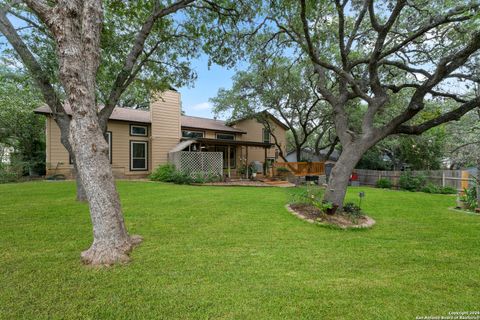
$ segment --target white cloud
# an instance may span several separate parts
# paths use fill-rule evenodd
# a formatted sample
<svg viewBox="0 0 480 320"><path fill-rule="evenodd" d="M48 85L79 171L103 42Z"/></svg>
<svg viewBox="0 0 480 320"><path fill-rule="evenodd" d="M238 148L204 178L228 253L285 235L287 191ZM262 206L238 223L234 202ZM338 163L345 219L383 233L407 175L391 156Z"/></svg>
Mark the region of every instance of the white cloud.
<svg viewBox="0 0 480 320"><path fill-rule="evenodd" d="M199 111L206 110L211 110L212 108L212 107L211 103L207 102L202 102L204 103L201 103L194 105L189 109Z"/></svg>

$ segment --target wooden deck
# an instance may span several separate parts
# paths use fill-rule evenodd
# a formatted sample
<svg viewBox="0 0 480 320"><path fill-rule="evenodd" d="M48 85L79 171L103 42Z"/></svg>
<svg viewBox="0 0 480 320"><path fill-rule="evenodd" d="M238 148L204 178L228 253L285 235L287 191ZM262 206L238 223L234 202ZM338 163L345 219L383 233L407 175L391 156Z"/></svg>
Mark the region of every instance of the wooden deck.
<svg viewBox="0 0 480 320"><path fill-rule="evenodd" d="M277 169L283 167L288 169L296 176L316 176L325 175L325 162L276 162L273 166L276 174L278 174Z"/></svg>

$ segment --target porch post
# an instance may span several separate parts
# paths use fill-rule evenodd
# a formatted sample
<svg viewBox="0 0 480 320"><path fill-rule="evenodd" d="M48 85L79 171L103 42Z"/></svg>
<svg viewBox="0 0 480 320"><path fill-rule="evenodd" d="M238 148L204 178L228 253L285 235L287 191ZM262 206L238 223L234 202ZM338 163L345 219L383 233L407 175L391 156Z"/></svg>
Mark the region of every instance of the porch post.
<svg viewBox="0 0 480 320"><path fill-rule="evenodd" d="M249 174L249 170L248 155L248 145L246 145L246 155L245 159L246 165L246 177L248 180Z"/></svg>
<svg viewBox="0 0 480 320"><path fill-rule="evenodd" d="M227 148L227 168L228 176L230 179L231 175L230 160L230 145L228 145Z"/></svg>
<svg viewBox="0 0 480 320"><path fill-rule="evenodd" d="M263 169L264 173L264 176L266 176L267 172L267 149L268 148L264 147L264 171Z"/></svg>

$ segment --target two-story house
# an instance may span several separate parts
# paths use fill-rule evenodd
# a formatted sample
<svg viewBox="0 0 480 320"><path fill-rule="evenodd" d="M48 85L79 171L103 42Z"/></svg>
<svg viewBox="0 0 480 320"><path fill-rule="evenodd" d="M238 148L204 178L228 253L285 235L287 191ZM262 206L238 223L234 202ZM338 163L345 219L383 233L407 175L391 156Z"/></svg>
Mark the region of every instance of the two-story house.
<svg viewBox="0 0 480 320"><path fill-rule="evenodd" d="M109 155L115 177L123 178L141 178L145 177L158 166L168 162L168 154L186 140L192 140L183 150L193 152L203 151L207 152L211 151L222 152L224 172L233 177L237 175L237 170L241 164L246 164L256 161L261 163L277 161L278 155L278 146L286 153L286 133L287 127L273 116L269 116L270 128L277 139L278 145L274 145L271 133L259 122L253 118L239 120L231 124L219 120L181 115L181 97L179 92L171 90L162 93L160 97L151 103L149 111L123 108L116 107L108 122L107 134L110 151ZM46 115L46 151L47 175L58 174L63 174L69 178L74 177L73 167L67 151L60 142L60 130L51 115L50 110L46 105L36 109L35 113Z"/></svg>

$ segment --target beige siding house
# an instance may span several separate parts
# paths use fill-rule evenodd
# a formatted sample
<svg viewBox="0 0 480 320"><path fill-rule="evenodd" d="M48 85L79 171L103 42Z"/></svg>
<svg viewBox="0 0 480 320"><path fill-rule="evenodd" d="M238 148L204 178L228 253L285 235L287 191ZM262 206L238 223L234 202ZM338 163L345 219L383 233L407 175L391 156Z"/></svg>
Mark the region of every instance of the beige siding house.
<svg viewBox="0 0 480 320"><path fill-rule="evenodd" d="M243 119L231 124L219 120L181 115L181 95L176 91L170 90L161 94L151 103L149 111L120 108L115 108L108 123L107 134L110 147L110 158L113 170L115 176L121 178L144 178L160 165L168 162L168 153L183 141L194 140L185 150L193 152L202 151L210 151L223 152L224 173L236 177L238 168L254 161L258 163L275 162L278 158L278 147L286 153L286 127L271 115L270 129L277 139L278 145L275 145L271 135L257 119ZM46 155L47 175L58 174L63 174L70 178L74 176L73 168L68 153L60 141L60 130L52 117L47 106L35 109L35 113L46 115Z"/></svg>

